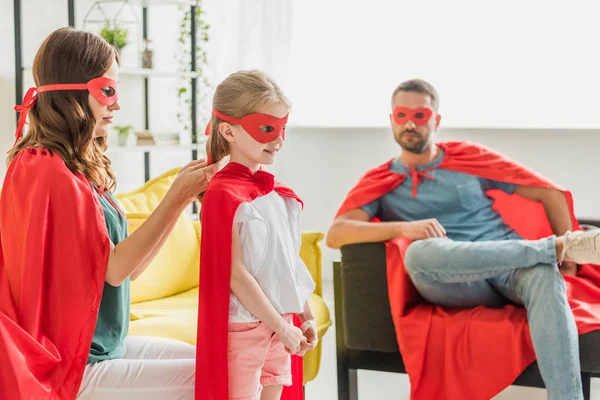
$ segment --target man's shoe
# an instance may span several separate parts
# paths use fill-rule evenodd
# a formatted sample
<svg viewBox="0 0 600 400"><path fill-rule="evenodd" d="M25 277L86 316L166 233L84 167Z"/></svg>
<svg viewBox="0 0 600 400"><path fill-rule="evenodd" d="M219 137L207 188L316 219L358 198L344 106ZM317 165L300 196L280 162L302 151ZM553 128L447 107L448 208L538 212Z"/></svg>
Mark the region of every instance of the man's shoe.
<svg viewBox="0 0 600 400"><path fill-rule="evenodd" d="M561 255L561 261L564 259L568 261L572 261L578 264L591 264L600 265L600 228L588 231L577 231L573 232L569 231L562 236L563 240L563 249Z"/></svg>

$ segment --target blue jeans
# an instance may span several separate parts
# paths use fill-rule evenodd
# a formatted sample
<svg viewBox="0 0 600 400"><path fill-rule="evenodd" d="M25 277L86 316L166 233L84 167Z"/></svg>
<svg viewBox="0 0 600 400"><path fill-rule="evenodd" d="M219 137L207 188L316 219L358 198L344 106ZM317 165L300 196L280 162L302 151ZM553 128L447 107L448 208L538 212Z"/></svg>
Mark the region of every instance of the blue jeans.
<svg viewBox="0 0 600 400"><path fill-rule="evenodd" d="M407 250L405 261L408 272L417 290L427 301L444 306L469 308L477 306L500 307L510 302L525 305L533 344L541 374L546 386L549 400L582 400L583 396L580 372L578 335L573 315L567 300L565 283L557 267L555 236L535 241L515 240L468 242L458 242L445 238L435 238L413 242Z"/></svg>

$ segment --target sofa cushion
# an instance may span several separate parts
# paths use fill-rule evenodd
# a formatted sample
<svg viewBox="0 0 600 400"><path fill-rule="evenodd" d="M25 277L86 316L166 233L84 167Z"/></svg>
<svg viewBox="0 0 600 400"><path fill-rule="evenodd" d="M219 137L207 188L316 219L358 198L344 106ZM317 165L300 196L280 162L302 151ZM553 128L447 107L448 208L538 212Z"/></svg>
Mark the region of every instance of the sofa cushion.
<svg viewBox="0 0 600 400"><path fill-rule="evenodd" d="M323 298L313 293L309 299L309 303L312 311L315 317L317 324L317 332L320 338L332 324L330 316L329 310Z"/></svg>
<svg viewBox="0 0 600 400"><path fill-rule="evenodd" d="M191 311L197 312L198 302L198 287L197 287L175 295L155 300L140 302L132 305L131 308L132 313L134 313L136 317L141 319L161 316L182 311L186 312Z"/></svg>
<svg viewBox="0 0 600 400"><path fill-rule="evenodd" d="M134 317L130 323L130 327L129 334L136 336L153 336L173 338L195 345L196 341L197 321L198 287L172 296L161 299L132 304L131 311Z"/></svg>
<svg viewBox="0 0 600 400"><path fill-rule="evenodd" d="M130 321L129 335L134 336L144 336L163 337L178 340L195 345L196 341L197 311L189 308L184 310L179 310L166 314L152 315L148 314L137 320Z"/></svg>
<svg viewBox="0 0 600 400"><path fill-rule="evenodd" d="M149 213L153 212L162 200L175 179L180 169L175 168L147 182L140 188L134 191L119 194L115 196L127 214L128 213Z"/></svg>
<svg viewBox="0 0 600 400"><path fill-rule="evenodd" d="M321 342L323 336L332 324L328 308L322 297L315 294L313 294L309 300L310 305L317 322L317 333ZM306 353L303 360L304 366L304 383L314 380L318 374L320 368L322 348L322 343L319 342L318 346L314 349Z"/></svg>
<svg viewBox="0 0 600 400"><path fill-rule="evenodd" d="M131 302L135 303L168 297L188 290L198 286L199 279L200 247L196 228L188 216L182 215L178 219L172 232L162 248L141 276L131 284ZM127 214L131 234L148 218L149 214Z"/></svg>
<svg viewBox="0 0 600 400"><path fill-rule="evenodd" d="M323 239L324 235L319 232L314 232L306 231L302 233L302 241L300 251L300 256L306 265L312 277L316 284L315 293L322 297L322 275L321 271L322 259L322 251L318 243Z"/></svg>

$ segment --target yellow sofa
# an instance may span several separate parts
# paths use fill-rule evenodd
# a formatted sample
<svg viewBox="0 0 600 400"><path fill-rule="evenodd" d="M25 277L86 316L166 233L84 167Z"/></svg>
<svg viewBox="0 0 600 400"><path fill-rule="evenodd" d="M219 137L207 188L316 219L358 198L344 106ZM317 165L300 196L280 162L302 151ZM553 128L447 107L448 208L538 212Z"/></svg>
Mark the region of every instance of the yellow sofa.
<svg viewBox="0 0 600 400"><path fill-rule="evenodd" d="M184 214L179 218L173 231L160 252L148 268L131 286L131 312L130 335L169 337L192 344L196 343L200 242L200 224ZM178 173L179 169L174 169L148 182L141 188L132 192L123 193L116 196L127 214L131 233L141 225L162 199ZM319 339L323 336L332 323L328 309L322 297L321 262L321 249L318 244L323 238L323 234L316 232L302 232L302 244L300 254L310 271L316 283L316 289L309 301L316 318ZM304 356L304 384L314 379L317 375L320 367L321 351L321 342L319 346Z"/></svg>

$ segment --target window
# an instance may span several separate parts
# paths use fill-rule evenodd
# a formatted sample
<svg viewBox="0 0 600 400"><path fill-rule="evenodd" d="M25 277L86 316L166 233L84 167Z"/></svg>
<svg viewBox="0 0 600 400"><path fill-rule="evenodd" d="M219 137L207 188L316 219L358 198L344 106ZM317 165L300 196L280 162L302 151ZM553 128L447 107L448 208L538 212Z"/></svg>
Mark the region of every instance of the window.
<svg viewBox="0 0 600 400"><path fill-rule="evenodd" d="M570 3L537 0L492 2L473 0L438 1L362 0L303 0L295 2L291 54L285 88L294 105L291 124L313 126L385 126L389 123L390 97L395 86L404 80L419 77L432 83L440 93L440 111L445 127L554 128L600 128L600 42L599 5L593 0L581 0Z"/></svg>

